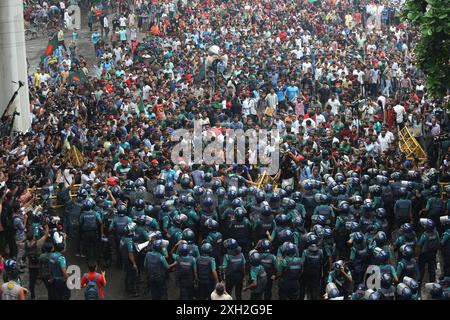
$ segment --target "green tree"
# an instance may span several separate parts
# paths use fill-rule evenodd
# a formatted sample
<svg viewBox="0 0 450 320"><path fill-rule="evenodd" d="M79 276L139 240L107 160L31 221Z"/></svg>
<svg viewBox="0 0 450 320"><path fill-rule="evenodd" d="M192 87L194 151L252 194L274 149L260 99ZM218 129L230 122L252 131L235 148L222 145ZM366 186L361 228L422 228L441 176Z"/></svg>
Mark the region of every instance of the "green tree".
<svg viewBox="0 0 450 320"><path fill-rule="evenodd" d="M420 31L419 39L416 40L416 45L414 49L415 56L418 67L424 72L427 86L429 93L432 97L439 98L446 96L450 85L450 0L406 0L405 7L402 18L419 27Z"/></svg>

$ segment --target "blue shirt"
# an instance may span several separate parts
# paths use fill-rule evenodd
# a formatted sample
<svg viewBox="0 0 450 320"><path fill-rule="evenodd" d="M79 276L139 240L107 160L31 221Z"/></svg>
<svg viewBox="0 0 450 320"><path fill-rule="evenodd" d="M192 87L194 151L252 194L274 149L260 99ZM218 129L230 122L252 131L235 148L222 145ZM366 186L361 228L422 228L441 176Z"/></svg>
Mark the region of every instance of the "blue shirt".
<svg viewBox="0 0 450 320"><path fill-rule="evenodd" d="M299 95L299 88L296 86L288 86L286 89L286 97L288 100L289 101L293 100L295 97Z"/></svg>

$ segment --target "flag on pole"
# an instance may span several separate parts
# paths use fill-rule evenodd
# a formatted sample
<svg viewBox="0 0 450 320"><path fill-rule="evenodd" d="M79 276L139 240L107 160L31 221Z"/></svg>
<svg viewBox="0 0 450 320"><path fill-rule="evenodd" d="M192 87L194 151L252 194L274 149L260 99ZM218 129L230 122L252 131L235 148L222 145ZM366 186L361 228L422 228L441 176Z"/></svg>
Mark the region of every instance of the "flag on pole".
<svg viewBox="0 0 450 320"><path fill-rule="evenodd" d="M55 32L55 34L52 39L50 39L46 48L45 51L44 55L41 56L41 61L42 61L47 57L53 54L53 53L58 46L57 34Z"/></svg>
<svg viewBox="0 0 450 320"><path fill-rule="evenodd" d="M77 70L79 71L71 72L68 77L68 81L69 83L84 84L86 81L87 83L87 78L85 74L82 70Z"/></svg>

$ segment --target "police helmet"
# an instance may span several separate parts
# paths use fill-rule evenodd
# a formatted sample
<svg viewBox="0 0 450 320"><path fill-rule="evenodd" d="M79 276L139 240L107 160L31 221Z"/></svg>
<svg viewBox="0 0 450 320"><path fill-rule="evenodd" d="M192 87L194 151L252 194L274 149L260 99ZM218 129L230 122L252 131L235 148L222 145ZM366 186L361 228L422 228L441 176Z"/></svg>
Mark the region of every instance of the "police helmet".
<svg viewBox="0 0 450 320"><path fill-rule="evenodd" d="M280 201L280 196L278 192L274 192L270 197L269 201L271 202L269 203L276 203Z"/></svg>
<svg viewBox="0 0 450 320"><path fill-rule="evenodd" d="M435 185L431 186L430 190L432 194L432 195L437 196L441 195L440 194L440 189L438 185Z"/></svg>
<svg viewBox="0 0 450 320"><path fill-rule="evenodd" d="M292 242L288 242L284 247L284 249L283 253L288 256L294 256L296 252L296 248L294 244Z"/></svg>
<svg viewBox="0 0 450 320"><path fill-rule="evenodd" d="M264 192L267 193L272 193L273 191L273 187L272 185L267 183L267 184L264 185Z"/></svg>
<svg viewBox="0 0 450 320"><path fill-rule="evenodd" d="M279 195L280 199L282 199L288 196L288 195L285 189L281 188L277 190L277 191Z"/></svg>
<svg viewBox="0 0 450 320"><path fill-rule="evenodd" d="M305 241L306 239L306 245L309 246L313 244L315 244L317 245L319 241L319 239L316 234L312 233L314 232L309 232L306 236Z"/></svg>
<svg viewBox="0 0 450 320"><path fill-rule="evenodd" d="M211 187L213 191L217 191L218 189L222 187L222 182L218 179L214 179L213 183L212 183Z"/></svg>
<svg viewBox="0 0 450 320"><path fill-rule="evenodd" d="M281 206L284 208L287 208L288 206L288 202L290 199L286 197L282 198L281 202Z"/></svg>
<svg viewBox="0 0 450 320"><path fill-rule="evenodd" d="M289 220L287 216L288 215L282 214L278 214L277 216L276 214L275 221L278 226L286 226Z"/></svg>
<svg viewBox="0 0 450 320"><path fill-rule="evenodd" d="M340 212L345 214L349 212L350 207L347 201L341 201L338 206L338 207L340 211Z"/></svg>
<svg viewBox="0 0 450 320"><path fill-rule="evenodd" d="M255 196L257 203L261 203L261 202L265 201L265 193L263 191L259 190L258 190L255 195Z"/></svg>
<svg viewBox="0 0 450 320"><path fill-rule="evenodd" d="M326 291L328 299L334 299L340 296L340 294L339 290L336 285L332 282L329 282L326 287Z"/></svg>
<svg viewBox="0 0 450 320"><path fill-rule="evenodd" d="M235 199L236 197L237 199L237 188L234 186L230 186L232 187L229 187L227 194L228 200L232 200L231 201Z"/></svg>
<svg viewBox="0 0 450 320"><path fill-rule="evenodd" d="M364 242L365 238L363 233L358 231L356 233L355 231L352 235L353 242L357 243L361 243Z"/></svg>
<svg viewBox="0 0 450 320"><path fill-rule="evenodd" d="M261 258L260 254L256 251L252 251L254 252L249 253L249 260L251 265L253 266L257 266L261 264Z"/></svg>
<svg viewBox="0 0 450 320"><path fill-rule="evenodd" d="M384 246L387 242L387 237L384 231L378 231L375 236L374 239L378 247L380 247Z"/></svg>
<svg viewBox="0 0 450 320"><path fill-rule="evenodd" d="M381 185L385 186L389 184L389 182L388 178L382 175L378 175L376 178L377 183L380 185Z"/></svg>
<svg viewBox="0 0 450 320"><path fill-rule="evenodd" d="M269 240L265 239L263 239L260 244L261 249L263 252L270 251L271 247L271 242Z"/></svg>
<svg viewBox="0 0 450 320"><path fill-rule="evenodd" d="M335 177L334 178L335 181L339 184L344 182L345 180L345 176L341 173L336 173Z"/></svg>
<svg viewBox="0 0 450 320"><path fill-rule="evenodd" d="M97 191L97 197L102 198L103 200L107 198L108 196L107 189L104 187L100 187Z"/></svg>
<svg viewBox="0 0 450 320"><path fill-rule="evenodd" d="M78 201L80 201L84 200L89 196L89 192L85 189L79 189L77 193L77 197Z"/></svg>
<svg viewBox="0 0 450 320"><path fill-rule="evenodd" d="M117 211L118 215L123 216L127 214L128 213L128 209L127 208L124 204L120 204L119 206L118 204Z"/></svg>
<svg viewBox="0 0 450 320"><path fill-rule="evenodd" d="M401 176L400 172L394 172L391 174L391 178L395 181L399 181L401 180Z"/></svg>
<svg viewBox="0 0 450 320"><path fill-rule="evenodd" d="M361 196L357 195L355 196L353 196L351 200L353 204L362 204L363 202L363 200Z"/></svg>
<svg viewBox="0 0 450 320"><path fill-rule="evenodd" d="M126 180L124 184L124 190L127 191L133 191L134 189L134 182L130 180Z"/></svg>
<svg viewBox="0 0 450 320"><path fill-rule="evenodd" d="M272 215L272 211L271 207L267 204L268 205L264 205L262 209L261 214L264 216L268 216Z"/></svg>
<svg viewBox="0 0 450 320"><path fill-rule="evenodd" d="M143 178L139 178L135 180L134 185L137 188L143 186L144 186L145 182L145 180Z"/></svg>
<svg viewBox="0 0 450 320"><path fill-rule="evenodd" d="M294 236L293 232L289 229L284 229L280 231L279 236L281 240L282 243L287 242L293 242L294 238Z"/></svg>
<svg viewBox="0 0 450 320"><path fill-rule="evenodd" d="M185 240L188 244L192 244L194 242L195 238L195 234L191 229L187 228L182 232L182 240Z"/></svg>
<svg viewBox="0 0 450 320"><path fill-rule="evenodd" d="M371 177L373 178L377 176L378 174L378 169L374 168L370 168L367 170L367 174Z"/></svg>
<svg viewBox="0 0 450 320"><path fill-rule="evenodd" d="M180 245L178 251L181 256L186 256L190 253L190 249L188 245L185 243L184 243Z"/></svg>
<svg viewBox="0 0 450 320"><path fill-rule="evenodd" d="M208 208L212 207L214 202L212 198L210 197L208 197L204 199L203 204L204 207Z"/></svg>
<svg viewBox="0 0 450 320"><path fill-rule="evenodd" d="M237 198L235 199L231 202L232 209L233 208L235 209L243 206L243 202L241 198Z"/></svg>
<svg viewBox="0 0 450 320"><path fill-rule="evenodd" d="M152 242L152 249L156 251L161 251L163 247L163 241L161 239L157 239Z"/></svg>
<svg viewBox="0 0 450 320"><path fill-rule="evenodd" d="M186 188L185 189L190 187L190 184L191 180L189 176L190 175L184 174L181 178L180 183L182 188Z"/></svg>
<svg viewBox="0 0 450 320"><path fill-rule="evenodd" d="M194 207L195 205L195 199L190 195L188 195L185 200L185 205L188 207Z"/></svg>
<svg viewBox="0 0 450 320"><path fill-rule="evenodd" d="M205 191L201 186L196 186L193 188L193 192L194 196L199 197L203 195Z"/></svg>
<svg viewBox="0 0 450 320"><path fill-rule="evenodd" d="M389 273L383 273L380 280L382 288L388 288L392 285L393 281L392 275Z"/></svg>
<svg viewBox="0 0 450 320"><path fill-rule="evenodd" d="M157 185L155 188L154 192L154 196L158 199L163 199L165 195L165 186L163 185Z"/></svg>
<svg viewBox="0 0 450 320"><path fill-rule="evenodd" d="M304 221L302 217L298 216L296 216L293 220L293 226L296 228L302 228L304 225Z"/></svg>
<svg viewBox="0 0 450 320"><path fill-rule="evenodd" d="M136 199L134 205L137 210L143 210L145 206L145 203L143 199Z"/></svg>
<svg viewBox="0 0 450 320"><path fill-rule="evenodd" d="M244 186L243 186L239 188L238 191L238 197L244 198L246 197L248 193L248 189Z"/></svg>
<svg viewBox="0 0 450 320"><path fill-rule="evenodd" d="M169 181L165 184L165 192L169 193L173 191L174 190L174 186L173 182Z"/></svg>
<svg viewBox="0 0 450 320"><path fill-rule="evenodd" d="M209 243L205 243L201 246L200 250L201 254L208 256L210 256L212 254L213 250L213 248L211 244Z"/></svg>
<svg viewBox="0 0 450 320"><path fill-rule="evenodd" d="M120 195L121 191L120 187L116 185L112 187L111 190L112 195L116 198Z"/></svg>
<svg viewBox="0 0 450 320"><path fill-rule="evenodd" d="M389 257L387 253L384 249L377 247L376 247L373 252L375 259L376 263L379 264L386 264L388 261Z"/></svg>
<svg viewBox="0 0 450 320"><path fill-rule="evenodd" d="M4 267L5 271L12 271L17 270L17 263L15 259L6 259L4 262Z"/></svg>
<svg viewBox="0 0 450 320"><path fill-rule="evenodd" d="M414 254L413 246L405 244L400 247L400 251L404 257L408 260L412 258L413 258Z"/></svg>
<svg viewBox="0 0 450 320"><path fill-rule="evenodd" d="M293 192L291 197L294 201L299 202L302 200L303 196L301 192L297 191L296 191L294 192Z"/></svg>
<svg viewBox="0 0 450 320"><path fill-rule="evenodd" d="M323 230L323 238L326 239L332 239L333 237L333 232L331 228L329 227L324 227Z"/></svg>
<svg viewBox="0 0 450 320"><path fill-rule="evenodd" d="M409 223L405 223L401 225L400 230L403 234L405 234L412 233L414 230L413 225Z"/></svg>
<svg viewBox="0 0 450 320"><path fill-rule="evenodd" d="M93 209L94 209L95 205L95 203L93 199L89 198L88 198L83 201L82 206L83 211L89 211Z"/></svg>
<svg viewBox="0 0 450 320"><path fill-rule="evenodd" d="M183 225L183 223L185 223L188 219L188 217L184 214L178 214L180 215L176 215L173 219L174 224L179 227Z"/></svg>
<svg viewBox="0 0 450 320"><path fill-rule="evenodd" d="M408 286L411 290L413 294L417 293L419 289L419 285L417 281L414 279L407 276L406 275L403 279L403 283Z"/></svg>
<svg viewBox="0 0 450 320"><path fill-rule="evenodd" d="M244 220L245 214L244 209L241 207L239 207L234 209L234 216L236 221L241 222Z"/></svg>
<svg viewBox="0 0 450 320"><path fill-rule="evenodd" d="M379 219L383 219L387 217L387 213L385 209L383 208L377 208L375 211L376 215Z"/></svg>
<svg viewBox="0 0 450 320"><path fill-rule="evenodd" d="M207 182L211 182L213 177L212 173L208 172L206 173L205 173L204 177L204 181Z"/></svg>
<svg viewBox="0 0 450 320"><path fill-rule="evenodd" d="M205 227L209 230L218 230L219 226L219 223L215 220L211 218L208 218L205 222Z"/></svg>
<svg viewBox="0 0 450 320"><path fill-rule="evenodd" d="M369 192L374 195L376 196L380 196L381 194L382 189L381 189L380 185L374 185L369 187Z"/></svg>
<svg viewBox="0 0 450 320"><path fill-rule="evenodd" d="M396 289L396 293L397 299L402 300L411 300L412 296L412 289L404 283L399 283Z"/></svg>
<svg viewBox="0 0 450 320"><path fill-rule="evenodd" d="M292 185L289 185L285 187L284 189L286 192L288 197L289 196L294 192L294 189Z"/></svg>
<svg viewBox="0 0 450 320"><path fill-rule="evenodd" d="M430 294L432 299L441 299L443 294L443 290L442 286L438 283L427 283L426 285L425 283L425 288Z"/></svg>
<svg viewBox="0 0 450 320"><path fill-rule="evenodd" d="M229 250L233 250L237 249L239 245L237 241L235 239L231 238L227 239L223 242L224 244L225 249Z"/></svg>
<svg viewBox="0 0 450 320"><path fill-rule="evenodd" d="M154 209L153 205L149 204L147 205L146 205L144 209L144 213L149 216L150 216Z"/></svg>
<svg viewBox="0 0 450 320"><path fill-rule="evenodd" d="M217 196L217 197L221 198L225 197L226 193L226 192L225 188L221 187L220 187L216 189L215 193Z"/></svg>
<svg viewBox="0 0 450 320"><path fill-rule="evenodd" d="M421 218L419 221L422 226L427 230L429 231L434 229L435 225L434 221L430 219L425 218Z"/></svg>

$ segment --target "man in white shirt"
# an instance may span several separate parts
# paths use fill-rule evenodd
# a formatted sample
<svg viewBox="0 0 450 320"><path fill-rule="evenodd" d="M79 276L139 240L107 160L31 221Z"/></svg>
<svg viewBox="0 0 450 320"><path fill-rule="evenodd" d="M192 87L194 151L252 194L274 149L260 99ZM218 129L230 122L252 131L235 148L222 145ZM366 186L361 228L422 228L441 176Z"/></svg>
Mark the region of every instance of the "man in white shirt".
<svg viewBox="0 0 450 320"><path fill-rule="evenodd" d="M336 115L339 114L339 108L341 105L341 104L338 99L337 99L335 94L332 94L330 98L327 103L330 107L331 105L331 111L332 115Z"/></svg>
<svg viewBox="0 0 450 320"><path fill-rule="evenodd" d="M393 109L396 114L396 122L401 128L403 125L403 123L407 114L407 113L404 107L398 103L397 104Z"/></svg>
<svg viewBox="0 0 450 320"><path fill-rule="evenodd" d="M386 134L386 129L382 129L381 132L378 137L378 143L380 147L380 151L383 152L387 151L389 148L389 144L391 143L390 136L389 138Z"/></svg>

